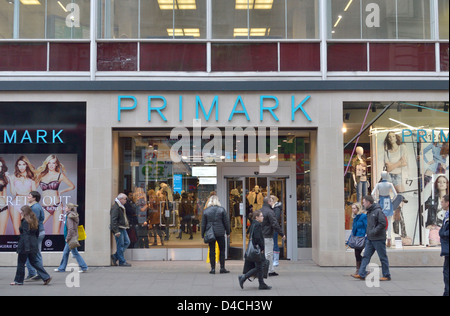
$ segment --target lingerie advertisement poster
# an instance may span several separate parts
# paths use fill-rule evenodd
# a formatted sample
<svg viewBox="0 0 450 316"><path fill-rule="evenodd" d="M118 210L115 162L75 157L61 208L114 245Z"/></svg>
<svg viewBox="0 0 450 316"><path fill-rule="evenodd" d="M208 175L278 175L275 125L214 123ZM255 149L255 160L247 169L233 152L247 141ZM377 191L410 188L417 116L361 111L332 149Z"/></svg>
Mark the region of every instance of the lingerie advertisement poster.
<svg viewBox="0 0 450 316"><path fill-rule="evenodd" d="M376 180L381 180L381 172L386 171L388 175L387 181L392 183L396 193L403 196L405 201L393 207L390 214L386 215L391 225L388 234L391 238L400 237L404 246L413 245L440 246L439 232L445 213L441 206L441 199L445 194L449 194L449 154L448 131L443 132L443 138L435 137L435 143L425 137L419 137L419 142L416 134L394 130L385 132L373 133L372 140L375 149L374 154L373 173ZM375 191L374 196L379 196Z"/></svg>
<svg viewBox="0 0 450 316"><path fill-rule="evenodd" d="M65 243L64 236L65 216L64 207L69 203L78 205L77 210L80 216L80 225L85 225L84 200L85 192L82 184L85 180L86 103L32 102L16 103L0 102L0 167L0 252L15 252L20 233L21 215L20 208L29 203L27 197L31 191L38 191L42 197L39 203L44 211L44 220L45 236L42 246L42 251L63 251Z"/></svg>

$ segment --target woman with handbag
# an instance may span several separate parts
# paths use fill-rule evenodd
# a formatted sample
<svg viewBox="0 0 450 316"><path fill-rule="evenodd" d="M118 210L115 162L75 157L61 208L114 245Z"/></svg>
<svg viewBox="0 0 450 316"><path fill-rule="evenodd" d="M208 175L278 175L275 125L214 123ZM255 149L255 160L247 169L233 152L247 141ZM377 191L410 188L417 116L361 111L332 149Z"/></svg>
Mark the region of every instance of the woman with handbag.
<svg viewBox="0 0 450 316"><path fill-rule="evenodd" d="M71 252L73 256L76 260L81 270L79 272L83 273L88 271L88 267L87 265L79 253L77 249L80 245L78 241L79 237L78 235L79 215L76 210L77 205L69 203L64 207L66 218L64 229L64 234L66 243L64 248L63 253L62 259L59 267L53 271L58 272L65 272L66 267L68 263L69 253Z"/></svg>
<svg viewBox="0 0 450 316"><path fill-rule="evenodd" d="M210 274L215 274L215 250L216 240L219 248L220 274L229 273L229 271L225 269L225 234L228 238L230 234L230 222L229 217L225 209L222 207L217 195L211 195L206 206L208 207L204 211L202 218L201 233L204 242L209 244L210 262L211 267Z"/></svg>
<svg viewBox="0 0 450 316"><path fill-rule="evenodd" d="M40 261L37 257L38 250L38 243L39 227L37 218L30 206L26 205L21 207L20 214L22 218L20 227L19 228L20 235L17 247L18 256L16 274L14 280L10 285L23 285L25 274L25 264L28 258L31 265L36 269L38 274L44 282L44 285L48 285L52 279L48 274Z"/></svg>
<svg viewBox="0 0 450 316"><path fill-rule="evenodd" d="M253 275L257 275L259 283L259 290L268 290L272 287L265 284L263 274L263 262L265 261L264 250L264 237L262 231L262 226L261 224L264 218L263 213L259 210L253 211L253 220L252 224L250 228L249 243L249 248L252 246L260 251L260 260L255 260L249 257L246 252L243 274L238 277L240 287L243 289L243 285L245 281Z"/></svg>
<svg viewBox="0 0 450 316"><path fill-rule="evenodd" d="M352 232L347 243L348 247L354 248L356 261L356 274L358 274L359 269L361 265L362 260L362 256L361 254L365 246L354 246L358 243L351 240L353 239L359 241L366 237L367 221L367 216L364 211L360 203L354 203L352 206L352 213L353 221Z"/></svg>

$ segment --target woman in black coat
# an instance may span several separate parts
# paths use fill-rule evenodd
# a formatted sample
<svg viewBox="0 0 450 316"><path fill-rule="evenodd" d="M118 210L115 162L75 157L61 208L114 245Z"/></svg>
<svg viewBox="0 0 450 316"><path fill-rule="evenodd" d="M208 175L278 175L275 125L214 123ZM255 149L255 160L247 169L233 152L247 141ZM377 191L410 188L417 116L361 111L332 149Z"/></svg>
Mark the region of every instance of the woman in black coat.
<svg viewBox="0 0 450 316"><path fill-rule="evenodd" d="M39 233L38 226L38 221L35 214L27 204L21 208L21 213L22 219L20 229L19 227L20 235L17 249L18 257L17 268L14 281L9 285L23 285L25 274L25 263L28 258L30 262L44 282L44 285L50 284L51 278L45 270L40 262L37 258L38 248L38 237Z"/></svg>
<svg viewBox="0 0 450 316"><path fill-rule="evenodd" d="M203 213L201 227L201 234L203 239L206 231L212 226L215 236L215 240L209 243L210 260L211 268L210 274L215 274L215 246L217 241L219 248L220 273L229 273L229 271L225 269L225 235L229 237L230 233L230 224L229 217L225 209L221 205L217 196L212 194L209 199L206 208Z"/></svg>
<svg viewBox="0 0 450 316"><path fill-rule="evenodd" d="M252 276L257 275L259 283L259 290L268 290L272 288L266 284L265 284L263 276L263 262L265 259L264 254L262 260L258 262L249 261L245 257L244 270L245 274L238 276L240 286L243 290L243 285L246 280ZM264 237L262 232L262 228L261 224L264 218L263 213L259 210L253 211L253 221L250 227L251 236L249 236L250 242L252 242L255 247L259 246L262 254L264 253Z"/></svg>

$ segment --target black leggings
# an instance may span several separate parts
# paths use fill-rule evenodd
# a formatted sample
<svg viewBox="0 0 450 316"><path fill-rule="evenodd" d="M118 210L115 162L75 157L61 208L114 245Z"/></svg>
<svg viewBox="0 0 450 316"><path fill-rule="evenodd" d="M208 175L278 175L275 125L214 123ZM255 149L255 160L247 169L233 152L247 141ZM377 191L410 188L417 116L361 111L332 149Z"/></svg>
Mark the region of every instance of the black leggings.
<svg viewBox="0 0 450 316"><path fill-rule="evenodd" d="M216 256L215 253L215 246L216 242L217 241L219 248L220 253L219 254L220 267L225 269L225 236L221 236L217 237L216 235L216 241L214 241L209 243L209 247L210 257L209 255L211 267L215 267Z"/></svg>
<svg viewBox="0 0 450 316"><path fill-rule="evenodd" d="M361 252L362 254L363 249L355 249L354 251L356 259L357 262L361 262L362 261L362 257Z"/></svg>

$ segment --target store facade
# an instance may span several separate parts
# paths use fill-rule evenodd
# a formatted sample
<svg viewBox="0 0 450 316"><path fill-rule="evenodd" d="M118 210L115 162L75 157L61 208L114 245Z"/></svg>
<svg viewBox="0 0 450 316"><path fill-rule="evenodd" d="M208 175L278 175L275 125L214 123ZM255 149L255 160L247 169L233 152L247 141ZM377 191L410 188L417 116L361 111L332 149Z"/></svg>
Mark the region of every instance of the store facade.
<svg viewBox="0 0 450 316"><path fill-rule="evenodd" d="M266 84L264 90L229 90L221 82L222 91L150 90L114 90L116 82L107 89L94 91L48 91L2 92L2 102L9 107L30 103L50 106L57 117L66 113L60 101L73 108L85 108L86 144L86 167L69 168L66 162L67 177L75 183L80 196L86 196L81 210L88 238L85 243L84 256L94 265L109 264L109 257L114 246L109 229L109 207L119 192L130 192L137 204L144 202L156 211L151 220L161 226L142 229L142 220L137 218L133 247L127 251L129 260L206 260L207 249L201 240L198 225L208 195L213 191L217 193L224 207L228 210L232 224L232 232L227 253L229 259L242 259L242 250L246 241L245 226L249 206L257 210L261 194L276 195L283 205L283 224L287 238L286 244L279 241L283 258L292 260L311 259L319 265L353 265L353 253L345 249L349 218L342 201L348 202L345 176L347 156L346 137L342 130L343 120L350 109L356 111L350 116L356 125L371 122L357 119L356 104L368 105L378 102L378 113L388 104L426 102L421 113L434 121L434 110L443 111L448 98L448 93L440 88L426 91L420 90L340 91L318 89L274 91ZM425 246L416 236L415 248L390 249L390 257L393 265L439 265L438 248ZM3 137L9 141L17 129L15 141L23 144L10 150L9 144L2 143L2 152L14 151L7 162L11 174L13 159L26 151L23 143L31 144L44 139L24 138L23 133L14 124L5 130ZM14 252L2 248L1 259L2 265L13 265L16 259ZM60 252L54 249L44 252L49 265L59 264ZM448 119L439 114L443 126L435 126L436 130L447 130L438 136L448 144ZM190 205L192 217L190 222L182 219L180 215L183 203ZM167 204L160 199L155 205L151 197L164 192L168 192ZM44 152L60 155L74 148L62 150L55 147ZM31 136L36 130L45 130L32 124L28 129ZM62 138L64 145L71 148L73 141ZM409 204L418 207L418 202L410 198ZM191 240L187 224L194 229ZM65 193L82 204L76 195ZM42 154L34 160L42 160L47 156ZM68 188L67 184L61 183L61 190ZM376 177L372 177L371 184L373 189ZM374 155L370 147L366 155Z"/></svg>
<svg viewBox="0 0 450 316"><path fill-rule="evenodd" d="M391 198L400 195L407 201L395 209L391 219L389 256L392 265L442 265L435 233L439 225L439 199L448 178L448 148L449 0L253 0L66 0L0 1L0 164L0 266L15 265L19 212L27 190L36 189L44 196L42 203L46 208L46 239L43 246L46 265L58 265L63 245L61 211L64 203L77 202L88 237L81 248L89 265L108 265L115 243L109 229L109 208L119 192L126 192L134 203L133 228L129 232L133 244L126 254L130 260L206 260L207 249L200 239L199 225L207 197L215 191L229 215L233 230L227 244L227 259L242 259L249 213L260 207L263 195L275 195L281 204L280 222L288 239L278 242L281 258L293 260L311 259L319 265L354 265L354 253L344 247L353 220L348 209L366 193L372 193L385 170L396 189ZM395 167L390 156L401 156Z"/></svg>

